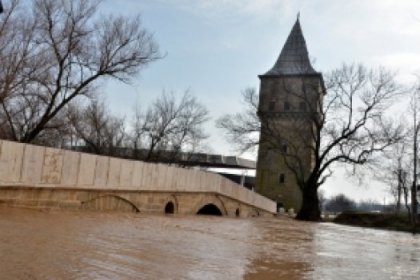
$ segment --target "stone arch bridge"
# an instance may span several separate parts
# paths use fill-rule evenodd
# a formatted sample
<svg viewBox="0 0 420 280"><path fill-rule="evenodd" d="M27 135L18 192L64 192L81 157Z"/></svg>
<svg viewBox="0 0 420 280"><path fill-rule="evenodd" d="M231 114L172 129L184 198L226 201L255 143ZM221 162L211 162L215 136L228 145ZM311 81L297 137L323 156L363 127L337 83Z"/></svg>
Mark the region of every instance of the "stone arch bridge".
<svg viewBox="0 0 420 280"><path fill-rule="evenodd" d="M147 213L202 214L244 217L275 214L276 209L276 203L217 174L198 170L181 168L160 164L154 164L136 161L102 156L0 140L0 205L7 206L43 208L54 208L80 210L128 211Z"/></svg>

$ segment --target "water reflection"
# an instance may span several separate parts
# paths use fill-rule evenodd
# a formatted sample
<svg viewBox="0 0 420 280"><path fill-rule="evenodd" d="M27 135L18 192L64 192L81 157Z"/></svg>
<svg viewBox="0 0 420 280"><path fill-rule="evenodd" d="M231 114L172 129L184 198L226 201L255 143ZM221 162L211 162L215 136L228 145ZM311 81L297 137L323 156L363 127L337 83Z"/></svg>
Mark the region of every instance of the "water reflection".
<svg viewBox="0 0 420 280"><path fill-rule="evenodd" d="M210 217L169 217L114 213L45 212L15 209L0 209L0 279L227 279L377 279L420 279L420 237L402 233L347 227L330 224L299 223L288 219L241 219Z"/></svg>

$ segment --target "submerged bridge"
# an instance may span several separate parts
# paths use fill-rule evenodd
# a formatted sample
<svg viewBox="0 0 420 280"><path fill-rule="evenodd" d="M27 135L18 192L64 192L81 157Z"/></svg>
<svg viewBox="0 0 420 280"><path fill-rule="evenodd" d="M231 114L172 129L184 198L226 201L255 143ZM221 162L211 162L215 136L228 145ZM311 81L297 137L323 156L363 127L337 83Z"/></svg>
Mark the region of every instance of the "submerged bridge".
<svg viewBox="0 0 420 280"><path fill-rule="evenodd" d="M276 210L276 203L217 174L193 169L180 168L162 164L154 164L131 160L108 157L0 140L0 205L22 207L71 209L76 210L98 210L129 211L145 213L210 214L246 217L273 214Z"/></svg>

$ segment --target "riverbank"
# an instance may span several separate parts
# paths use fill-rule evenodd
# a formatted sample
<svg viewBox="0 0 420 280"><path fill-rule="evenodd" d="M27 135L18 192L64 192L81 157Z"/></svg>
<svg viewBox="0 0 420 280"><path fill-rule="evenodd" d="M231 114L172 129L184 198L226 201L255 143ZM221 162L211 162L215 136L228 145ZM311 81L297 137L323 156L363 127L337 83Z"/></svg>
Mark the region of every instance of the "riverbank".
<svg viewBox="0 0 420 280"><path fill-rule="evenodd" d="M408 219L407 214L395 214L373 213L346 212L345 212L338 215L333 221L335 223L346 225L365 227L383 229L399 231L420 233L420 225L417 225L414 230Z"/></svg>

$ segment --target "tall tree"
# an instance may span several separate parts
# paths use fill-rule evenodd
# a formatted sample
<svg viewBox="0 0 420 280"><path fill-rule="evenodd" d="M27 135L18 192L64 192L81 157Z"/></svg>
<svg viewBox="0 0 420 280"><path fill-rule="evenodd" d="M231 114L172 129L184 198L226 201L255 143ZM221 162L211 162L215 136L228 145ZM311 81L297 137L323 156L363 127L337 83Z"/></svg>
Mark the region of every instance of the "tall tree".
<svg viewBox="0 0 420 280"><path fill-rule="evenodd" d="M397 143L383 152L379 157L372 161L367 171L369 173L374 173L373 178L388 185L390 194L395 198L395 210L397 213L401 211L402 200L409 214L411 213L408 194L411 193L409 185L409 177L411 177L412 161L411 162L412 153L410 153L409 144L408 133L403 133L404 137L402 138L400 143Z"/></svg>
<svg viewBox="0 0 420 280"><path fill-rule="evenodd" d="M415 86L417 87L413 90L412 99L411 97L410 107L412 115L412 126L413 124L412 130L413 136L412 134L413 153L412 168L413 168L412 172L413 180L411 186L411 221L414 227L417 223L418 215L418 199L417 195L418 183L418 139L420 128L420 120L418 114L420 107L419 103L420 93L420 86Z"/></svg>
<svg viewBox="0 0 420 280"><path fill-rule="evenodd" d="M329 212L335 212L335 213L354 210L356 209L356 202L349 198L343 194L339 194L327 200L325 204L325 210Z"/></svg>
<svg viewBox="0 0 420 280"><path fill-rule="evenodd" d="M318 188L332 175L332 167L339 163L354 165L362 165L368 162L373 154L383 150L393 144L400 139L400 128L393 126L391 122L386 120L385 111L395 101L395 97L401 93L401 88L395 81L394 75L384 69L370 70L361 65L345 65L326 76L326 92L315 97L312 93L317 90L303 80L298 91L290 87L284 89L302 104L302 111L291 128L289 124L285 125L280 122L271 121L270 118L260 118L260 123L256 110L250 110L234 115L227 115L221 118L217 122L218 127L224 129L231 140L240 139L239 144L242 151L250 148L257 144L266 146L282 155L285 163L294 176L302 192L303 200L302 206L297 215L298 219L315 221L320 220L319 198L317 194ZM255 91L247 90L245 96L249 108L258 108L258 97ZM265 133L256 142L255 133L261 131L261 126L265 126ZM289 130L286 138L282 131ZM304 167L310 165L309 171Z"/></svg>
<svg viewBox="0 0 420 280"><path fill-rule="evenodd" d="M131 138L132 146L137 154L141 149L145 153L141 155L135 155L147 161L157 161L176 162L182 154L196 152L201 146L204 140L208 137L204 132L202 125L208 120L208 110L201 104L197 100L194 96L187 92L179 100L172 94L168 94L164 93L156 99L147 111L143 113L137 107Z"/></svg>
<svg viewBox="0 0 420 280"><path fill-rule="evenodd" d="M0 22L0 100L0 126L1 136L17 141L26 142L34 142L44 131L54 129L53 121L72 101L89 94L107 78L128 83L143 67L160 58L158 47L151 34L143 28L139 17L134 18L107 16L99 17L97 12L100 1L80 0L32 0L31 8L19 7L19 0L12 0Z"/></svg>
<svg viewBox="0 0 420 280"><path fill-rule="evenodd" d="M78 145L83 145L87 151L97 154L110 155L117 155L114 149L123 147L125 141L127 137L127 133L125 127L124 119L112 115L104 102L94 98L89 105L85 107L79 106L70 106L68 110L68 121L72 130L72 135L78 140L82 142Z"/></svg>

